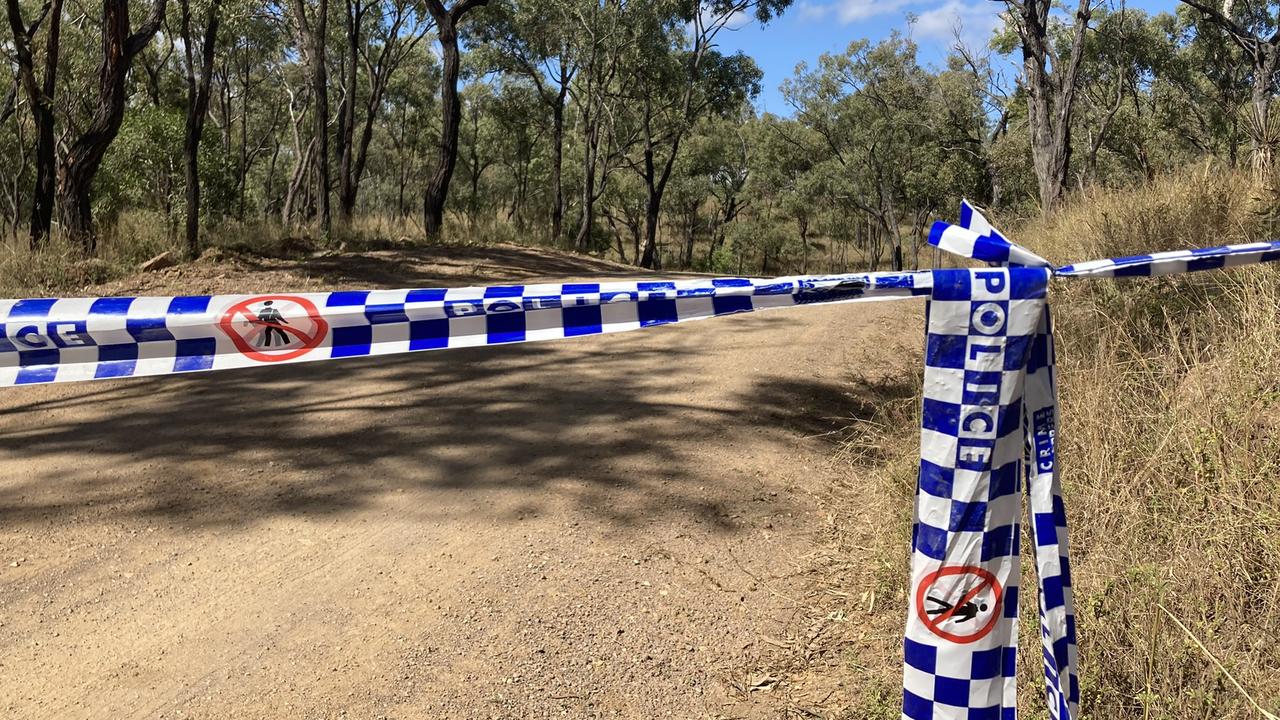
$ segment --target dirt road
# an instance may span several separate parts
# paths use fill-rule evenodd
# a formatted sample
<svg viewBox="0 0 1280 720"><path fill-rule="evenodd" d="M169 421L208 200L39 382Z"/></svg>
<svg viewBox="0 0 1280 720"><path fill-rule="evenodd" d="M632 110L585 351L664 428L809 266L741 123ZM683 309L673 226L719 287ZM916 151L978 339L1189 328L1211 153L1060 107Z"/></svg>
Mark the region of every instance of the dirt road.
<svg viewBox="0 0 1280 720"><path fill-rule="evenodd" d="M796 561L812 550L816 492L838 472L823 435L858 406L848 394L852 368L914 367L895 353L918 345L920 307L911 302L801 309L718 320L613 337L204 375L0 391L0 714L7 718L465 718L774 716L764 693L743 692L770 664L769 638L793 609ZM112 289L151 293L479 283L619 272L601 264L514 250L463 258L401 257L388 253L251 267L188 267Z"/></svg>

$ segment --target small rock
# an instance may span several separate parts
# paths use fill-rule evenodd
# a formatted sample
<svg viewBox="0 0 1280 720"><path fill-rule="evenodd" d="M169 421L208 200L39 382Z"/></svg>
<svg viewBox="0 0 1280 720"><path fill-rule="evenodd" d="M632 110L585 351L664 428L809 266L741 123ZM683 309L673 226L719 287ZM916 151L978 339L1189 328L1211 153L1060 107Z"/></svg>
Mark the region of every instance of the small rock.
<svg viewBox="0 0 1280 720"><path fill-rule="evenodd" d="M177 263L170 251L166 251L141 264L138 268L143 272L154 272L175 266Z"/></svg>

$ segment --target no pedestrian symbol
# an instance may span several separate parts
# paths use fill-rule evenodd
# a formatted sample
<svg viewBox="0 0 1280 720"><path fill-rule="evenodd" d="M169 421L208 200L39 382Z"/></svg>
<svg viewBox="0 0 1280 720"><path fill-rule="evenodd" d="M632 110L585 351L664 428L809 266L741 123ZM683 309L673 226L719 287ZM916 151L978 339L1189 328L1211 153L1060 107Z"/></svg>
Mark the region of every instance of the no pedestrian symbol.
<svg viewBox="0 0 1280 720"><path fill-rule="evenodd" d="M942 568L926 576L917 587L915 601L917 616L932 633L942 638L958 644L973 643L987 636L995 627L1001 617L1003 590L997 578L985 569L974 566L951 566Z"/></svg>
<svg viewBox="0 0 1280 720"><path fill-rule="evenodd" d="M222 317L219 327L232 341L241 354L261 362L281 362L296 359L309 353L324 341L330 328L313 302L301 297L280 295L255 297L232 305Z"/></svg>

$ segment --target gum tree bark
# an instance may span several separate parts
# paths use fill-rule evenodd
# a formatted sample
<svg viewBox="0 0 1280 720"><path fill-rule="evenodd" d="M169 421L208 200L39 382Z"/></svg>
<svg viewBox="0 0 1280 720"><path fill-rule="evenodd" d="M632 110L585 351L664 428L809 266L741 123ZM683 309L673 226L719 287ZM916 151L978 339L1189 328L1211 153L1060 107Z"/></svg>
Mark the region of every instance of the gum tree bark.
<svg viewBox="0 0 1280 720"><path fill-rule="evenodd" d="M137 32L131 32L128 0L104 0L102 19L102 61L99 73L99 88L94 112L85 132L72 142L59 167L57 194L59 217L69 239L91 253L96 249L96 237L93 229L90 204L92 183L107 150L118 134L123 118L127 96L126 79L134 60L156 34L164 19L166 0L155 0L148 17Z"/></svg>
<svg viewBox="0 0 1280 720"><path fill-rule="evenodd" d="M186 205L185 238L190 256L194 258L199 254L200 180L198 163L199 148L208 111L218 29L220 21L219 12L221 0L208 0L202 44L198 78L196 72L191 23L190 0L180 0L182 12L181 28L185 57L185 76L187 88L187 105L184 140L184 161L186 190L185 199Z"/></svg>
<svg viewBox="0 0 1280 720"><path fill-rule="evenodd" d="M36 177L33 192L30 237L32 247L41 243L49 236L55 204L56 156L56 144L53 109L53 100L56 87L56 75L60 46L60 25L62 10L62 0L54 0L44 5L40 14L30 27L24 27L18 0L7 0L7 15L14 39L19 78L32 113L36 134ZM41 23L47 18L49 23L45 44L45 59L43 79L36 79L31 43Z"/></svg>
<svg viewBox="0 0 1280 720"><path fill-rule="evenodd" d="M1047 215L1061 202L1068 182L1071 157L1071 129L1073 109L1078 87L1078 76L1094 0L1079 0L1071 33L1071 44L1065 56L1054 52L1048 32L1051 0L1005 0L1022 44L1024 72L1028 93L1028 114L1034 168L1037 176L1042 212Z"/></svg>
<svg viewBox="0 0 1280 720"><path fill-rule="evenodd" d="M470 10L487 5L489 0L460 0L447 9L441 0L426 0L426 6L435 22L442 51L443 68L441 94L442 123L436 165L427 183L424 195L424 227L428 238L438 238L442 232L444 209L450 184L457 162L458 137L461 118L461 105L458 90L458 82L460 71L460 52L458 44L458 25Z"/></svg>

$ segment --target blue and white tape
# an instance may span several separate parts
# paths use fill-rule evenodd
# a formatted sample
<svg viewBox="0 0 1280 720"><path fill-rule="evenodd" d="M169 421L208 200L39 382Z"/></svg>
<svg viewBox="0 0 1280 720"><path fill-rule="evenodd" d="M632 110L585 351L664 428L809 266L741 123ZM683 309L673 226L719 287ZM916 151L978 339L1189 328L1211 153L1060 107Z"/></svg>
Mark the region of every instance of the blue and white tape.
<svg viewBox="0 0 1280 720"><path fill-rule="evenodd" d="M217 296L0 300L0 386L158 375L567 338L625 331L739 313L809 304L890 299L928 294L930 273L880 273L758 280L735 278L667 282L581 283L469 288Z"/></svg>
<svg viewBox="0 0 1280 720"><path fill-rule="evenodd" d="M1066 513L1057 458L1058 415L1052 326L1046 292L1051 277L1088 278L1168 275L1280 261L1280 242L1225 246L1086 262L1054 269L1047 261L1010 241L966 201L959 225L935 224L929 242L961 257L988 263L996 268L778 278L550 284L475 288L217 296L0 300L0 386L158 375L569 338L626 331L759 310L924 296L928 302L920 461L912 541L911 589L905 639L903 717L912 720L1011 720L1015 717L1022 494L1026 493L1037 577L1046 699L1052 720L1077 719L1080 693Z"/></svg>
<svg viewBox="0 0 1280 720"><path fill-rule="evenodd" d="M1087 262L1064 266L1055 271L1056 275L1064 277L1140 277L1159 276L1238 267L1280 261L1280 242L1230 245L1190 250L1174 251Z"/></svg>

